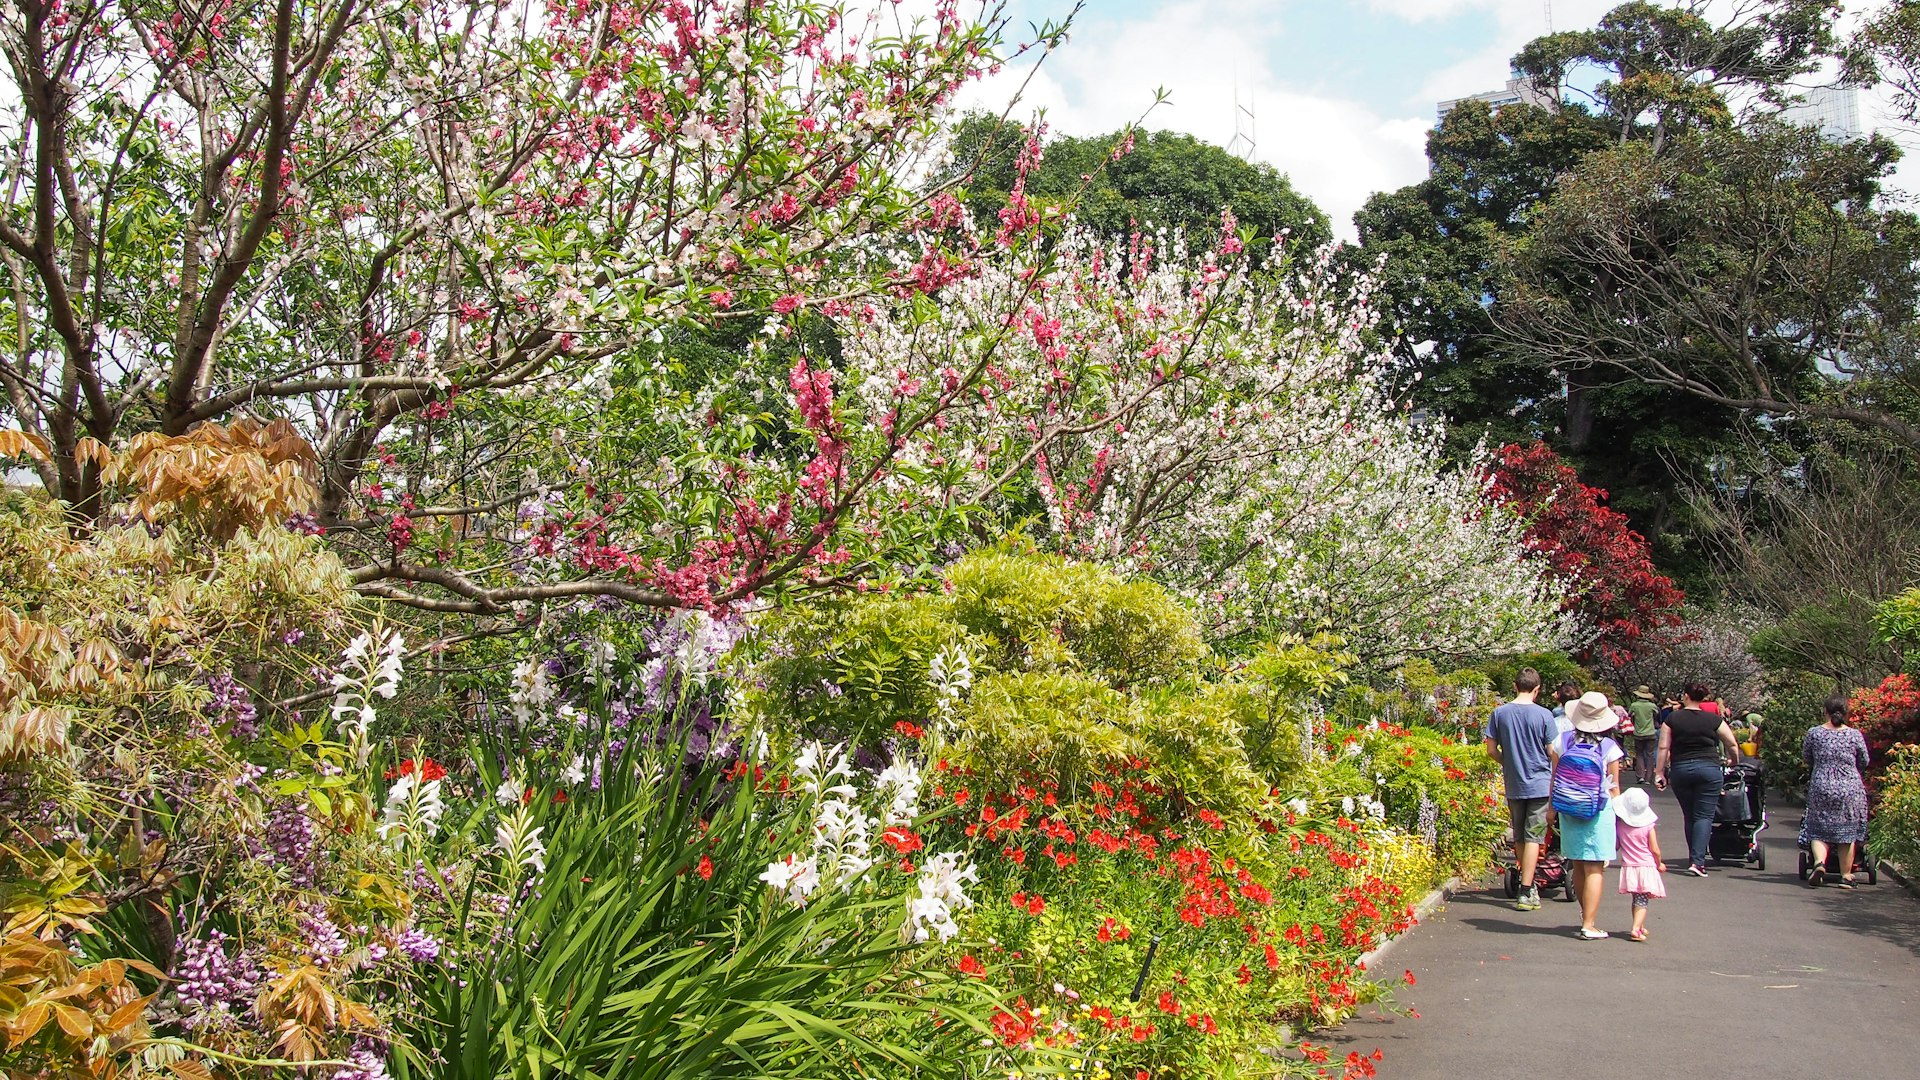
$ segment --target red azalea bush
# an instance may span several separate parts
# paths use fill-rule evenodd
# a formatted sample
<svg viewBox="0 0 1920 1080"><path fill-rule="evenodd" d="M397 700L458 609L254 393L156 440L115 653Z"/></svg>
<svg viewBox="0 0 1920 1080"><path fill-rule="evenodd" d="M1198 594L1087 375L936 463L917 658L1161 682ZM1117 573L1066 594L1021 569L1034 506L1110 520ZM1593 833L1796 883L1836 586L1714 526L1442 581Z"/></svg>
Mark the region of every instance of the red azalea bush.
<svg viewBox="0 0 1920 1080"><path fill-rule="evenodd" d="M1604 505L1607 492L1580 482L1577 473L1544 443L1529 446L1507 445L1496 452L1489 474L1490 496L1528 521L1527 545L1574 585L1567 608L1586 620L1598 632L1581 659L1600 658L1617 665L1628 662L1646 634L1678 623L1685 593L1653 567L1648 540L1630 527L1626 516Z"/></svg>
<svg viewBox="0 0 1920 1080"><path fill-rule="evenodd" d="M1873 789L1889 763L1893 748L1899 744L1920 742L1920 687L1908 674L1896 674L1886 677L1877 687L1856 689L1850 698L1850 714L1867 741L1870 760L1868 774L1869 788Z"/></svg>

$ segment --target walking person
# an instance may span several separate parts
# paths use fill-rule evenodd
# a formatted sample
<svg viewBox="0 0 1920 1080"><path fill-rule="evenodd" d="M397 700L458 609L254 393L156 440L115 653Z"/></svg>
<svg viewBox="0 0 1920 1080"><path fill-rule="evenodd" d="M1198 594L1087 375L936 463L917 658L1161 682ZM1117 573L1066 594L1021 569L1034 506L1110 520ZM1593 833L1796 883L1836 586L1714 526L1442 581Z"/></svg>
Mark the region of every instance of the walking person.
<svg viewBox="0 0 1920 1080"><path fill-rule="evenodd" d="M1567 705L1567 717L1572 729L1556 737L1550 750L1553 763L1551 801L1558 818L1561 855L1570 862L1575 892L1581 906L1582 924L1576 935L1585 940L1602 940L1610 935L1595 925L1603 895L1605 866L1616 856L1616 828L1611 799L1619 792L1619 773L1624 752L1609 734L1619 723L1605 694L1593 690Z"/></svg>
<svg viewBox="0 0 1920 1080"><path fill-rule="evenodd" d="M1847 697L1834 695L1825 702L1825 722L1808 730L1803 740L1803 759L1811 768L1804 823L1814 865L1808 883L1816 887L1826 883L1826 861L1830 844L1837 849L1841 888L1853 889L1853 868L1857 845L1866 840L1868 809L1863 773L1869 762L1869 751L1861 732L1850 725Z"/></svg>
<svg viewBox="0 0 1920 1080"><path fill-rule="evenodd" d="M1646 791L1638 786L1626 790L1613 801L1616 820L1616 847L1621 866L1619 893L1631 896L1632 927L1629 938L1637 943L1648 940L1645 925L1651 899L1665 897L1663 856L1654 827L1658 820Z"/></svg>
<svg viewBox="0 0 1920 1080"><path fill-rule="evenodd" d="M1571 703L1581 697L1581 691L1574 681L1567 679L1558 686L1554 695L1556 703L1552 711L1557 733L1563 734L1573 729L1567 717L1567 711Z"/></svg>
<svg viewBox="0 0 1920 1080"><path fill-rule="evenodd" d="M1518 910L1536 910L1541 906L1534 876L1546 831L1552 764L1547 748L1556 734L1552 714L1538 703L1542 680L1536 670L1526 667L1516 675L1514 699L1496 708L1485 729L1484 745L1488 755L1501 766L1520 879L1520 893L1513 906Z"/></svg>
<svg viewBox="0 0 1920 1080"><path fill-rule="evenodd" d="M1731 728L1720 715L1703 709L1711 694L1704 683L1692 679L1682 689L1681 707L1671 713L1661 731L1655 785L1664 791L1670 784L1682 808L1690 863L1684 872L1697 877L1708 877L1706 866L1714 815L1724 786L1722 751L1728 753L1727 763L1738 765L1742 755Z"/></svg>
<svg viewBox="0 0 1920 1080"><path fill-rule="evenodd" d="M1658 709L1655 703L1655 696L1649 685L1641 684L1631 691L1632 700L1627 707L1633 723L1632 764L1637 784L1651 784L1655 775L1658 755Z"/></svg>

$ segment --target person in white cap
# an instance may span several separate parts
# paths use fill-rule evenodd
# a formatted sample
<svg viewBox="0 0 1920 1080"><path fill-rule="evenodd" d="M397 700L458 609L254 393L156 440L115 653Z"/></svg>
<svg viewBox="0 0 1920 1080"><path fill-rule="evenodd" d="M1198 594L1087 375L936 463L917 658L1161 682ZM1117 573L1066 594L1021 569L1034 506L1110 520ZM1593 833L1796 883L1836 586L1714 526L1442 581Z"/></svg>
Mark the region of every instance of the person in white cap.
<svg viewBox="0 0 1920 1080"><path fill-rule="evenodd" d="M1560 823L1561 854L1572 864L1573 884L1582 908L1582 925L1577 933L1584 940L1604 940L1608 934L1594 926L1603 894L1605 865L1615 857L1615 821L1611 800L1620 791L1619 774L1625 751L1608 735L1619 724L1606 694L1591 690L1568 704L1566 715L1572 729L1559 735L1548 749L1553 760L1550 801Z"/></svg>
<svg viewBox="0 0 1920 1080"><path fill-rule="evenodd" d="M1631 940L1642 943L1647 939L1645 924L1651 898L1667 896L1662 875L1665 870L1662 854L1654 826L1658 819L1645 788L1631 787L1614 799L1613 806L1616 819L1616 847L1621 866L1619 893L1632 896L1632 921Z"/></svg>

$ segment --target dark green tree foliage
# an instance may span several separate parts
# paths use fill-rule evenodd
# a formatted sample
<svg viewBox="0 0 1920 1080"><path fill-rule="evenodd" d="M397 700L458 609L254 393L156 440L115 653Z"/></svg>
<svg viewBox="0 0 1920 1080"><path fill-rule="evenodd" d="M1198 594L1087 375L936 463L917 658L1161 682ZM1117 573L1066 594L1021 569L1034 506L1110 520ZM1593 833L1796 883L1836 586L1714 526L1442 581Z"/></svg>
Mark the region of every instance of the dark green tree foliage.
<svg viewBox="0 0 1920 1080"><path fill-rule="evenodd" d="M1593 29L1547 35L1529 44L1514 59L1514 70L1560 98L1594 77L1598 82L1587 95L1618 143L1646 140L1659 152L1668 137L1683 131L1728 126L1735 120L1726 95L1732 90L1757 92L1762 103L1779 103L1785 83L1816 68L1835 48L1834 24L1843 8L1839 0L1771 0L1740 6L1731 22L1717 24L1704 16L1710 5L1693 1L1669 7L1637 0L1611 9Z"/></svg>
<svg viewBox="0 0 1920 1080"><path fill-rule="evenodd" d="M1574 369L1610 369L1719 407L1775 417L1810 416L1873 426L1918 449L1920 434L1906 408L1916 390L1910 356L1920 292L1920 219L1876 205L1879 185L1899 156L1892 144L1877 138L1837 144L1808 129L1763 123L1676 136L1664 155L1637 143L1588 157L1507 254L1511 275L1500 320L1509 348L1540 363Z"/></svg>
<svg viewBox="0 0 1920 1080"><path fill-rule="evenodd" d="M1560 379L1544 367L1508 356L1496 341L1491 309L1499 294L1497 257L1501 238L1522 233L1532 209L1551 192L1556 178L1585 154L1606 144L1606 136L1592 116L1577 107L1554 112L1524 104L1493 111L1481 102L1466 102L1452 110L1428 139L1429 177L1420 183L1372 198L1355 217L1362 247L1357 258L1380 267L1380 299L1398 357L1421 380L1415 392L1419 403L1450 418L1456 443L1463 450L1486 436L1499 443L1527 441L1554 431L1561 423Z"/></svg>
<svg viewBox="0 0 1920 1080"><path fill-rule="evenodd" d="M1248 161L1186 134L1161 131L1133 135L1131 149L1116 155L1129 142L1126 131L1091 137L1058 136L1045 141L1041 166L1027 179L1027 196L1040 205L1070 206L1078 219L1106 235L1124 237L1136 227L1182 229L1193 236L1211 239L1219 230L1222 210L1230 207L1244 229L1252 230L1258 250L1284 229L1296 240L1313 246L1331 239L1330 219L1312 201L1295 190L1286 176L1268 164ZM991 116L975 114L960 120L953 138L953 162L936 178L939 182L962 177L969 207L981 222L991 222L1005 204L1015 178L1015 164L1024 135L1018 127Z"/></svg>
<svg viewBox="0 0 1920 1080"><path fill-rule="evenodd" d="M1702 482L1751 422L1734 408L1704 404L1681 387L1648 383L1636 372L1605 368L1584 357L1544 354L1502 333L1512 295L1511 253L1523 247L1563 185L1614 154L1635 153L1662 160L1688 137L1733 126L1729 91L1766 106L1781 97L1782 82L1806 71L1833 48L1832 22L1838 6L1828 0L1776 0L1742 9L1729 24L1708 21L1702 5L1625 4L1609 12L1594 29L1549 35L1528 45L1514 60L1514 69L1564 103L1555 110L1515 104L1494 112L1475 102L1454 108L1429 138L1430 176L1418 185L1375 197L1357 216L1364 259L1382 262L1382 298L1403 359L1422 378L1414 393L1419 403L1450 418L1455 446L1463 450L1485 436L1498 443L1542 438L1576 464L1584 480L1612 491L1614 505L1654 542L1663 566L1697 589L1703 556L1674 533L1686 524L1681 489ZM1559 254L1576 266L1587 261L1580 251Z"/></svg>

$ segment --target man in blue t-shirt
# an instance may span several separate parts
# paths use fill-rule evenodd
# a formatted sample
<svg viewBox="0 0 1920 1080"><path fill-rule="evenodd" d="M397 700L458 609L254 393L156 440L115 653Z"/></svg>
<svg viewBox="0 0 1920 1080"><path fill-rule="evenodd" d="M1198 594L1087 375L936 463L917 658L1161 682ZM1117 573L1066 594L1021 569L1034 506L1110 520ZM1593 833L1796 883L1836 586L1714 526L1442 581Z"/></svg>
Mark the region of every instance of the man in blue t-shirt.
<svg viewBox="0 0 1920 1080"><path fill-rule="evenodd" d="M1486 727L1484 744L1488 755L1501 765L1520 875L1520 894L1514 905L1517 910L1535 910L1541 906L1533 878L1547 826L1552 764L1547 748L1557 735L1553 714L1537 703L1542 681L1536 669L1525 668L1515 677L1515 699L1495 709Z"/></svg>

